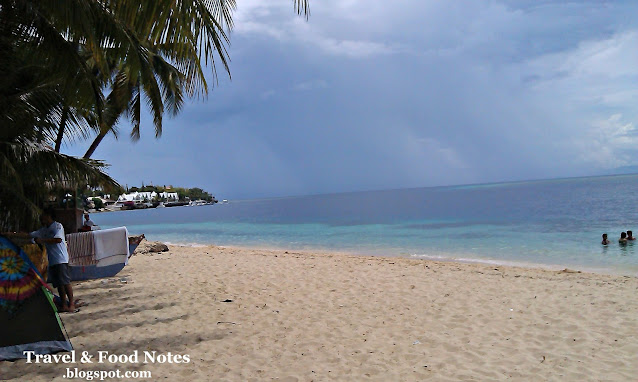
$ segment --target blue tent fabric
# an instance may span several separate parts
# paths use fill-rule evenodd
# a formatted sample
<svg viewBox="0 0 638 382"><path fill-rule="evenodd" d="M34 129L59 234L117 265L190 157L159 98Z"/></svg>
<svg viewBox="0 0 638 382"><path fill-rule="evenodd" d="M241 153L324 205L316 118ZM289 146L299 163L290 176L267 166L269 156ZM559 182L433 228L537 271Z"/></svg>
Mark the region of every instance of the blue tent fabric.
<svg viewBox="0 0 638 382"><path fill-rule="evenodd" d="M53 302L53 296L45 286L41 277L25 253L7 238L0 235L0 361L25 358L24 351L33 351L37 354L49 354L73 349Z"/></svg>
<svg viewBox="0 0 638 382"><path fill-rule="evenodd" d="M0 237L0 308L12 315L18 309L21 304L37 292L40 287L44 285L43 279L26 254L17 246L5 237Z"/></svg>

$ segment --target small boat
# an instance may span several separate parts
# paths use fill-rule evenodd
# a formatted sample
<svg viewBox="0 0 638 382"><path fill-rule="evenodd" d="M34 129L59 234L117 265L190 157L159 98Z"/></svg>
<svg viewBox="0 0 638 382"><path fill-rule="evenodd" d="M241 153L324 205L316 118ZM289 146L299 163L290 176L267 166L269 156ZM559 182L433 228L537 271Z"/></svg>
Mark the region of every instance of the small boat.
<svg viewBox="0 0 638 382"><path fill-rule="evenodd" d="M135 202L134 207L136 209L142 209L153 208L153 204L149 202L145 202L137 201L139 202Z"/></svg>
<svg viewBox="0 0 638 382"><path fill-rule="evenodd" d="M131 201L125 201L121 203L122 207L120 208L123 210L130 210L135 209L135 202Z"/></svg>
<svg viewBox="0 0 638 382"><path fill-rule="evenodd" d="M117 275L127 264L130 257L138 246L139 243L135 244L129 244L130 255L128 255L125 262L118 262L114 264L101 266L95 265L86 266L80 265L70 265L69 267L72 281L79 281L111 277Z"/></svg>
<svg viewBox="0 0 638 382"><path fill-rule="evenodd" d="M129 237L126 227L120 227L111 229L70 234L66 235L67 246L69 254L69 266L72 280L77 281L109 277L113 277L123 269L139 244L144 239L144 235Z"/></svg>
<svg viewBox="0 0 638 382"><path fill-rule="evenodd" d="M121 210L123 206L121 203L117 202L107 202L104 207L105 210L110 211L119 211Z"/></svg>
<svg viewBox="0 0 638 382"><path fill-rule="evenodd" d="M125 226L117 228L97 231L82 232L66 235L67 247L69 254L69 267L72 281L77 281L102 278L115 276L128 264L128 260L145 237L145 235L129 236ZM32 244L30 239L13 238L14 243L24 250L32 263L46 280L48 264L47 253L43 245Z"/></svg>
<svg viewBox="0 0 638 382"><path fill-rule="evenodd" d="M167 207L183 206L188 205L188 202L168 202L164 205Z"/></svg>

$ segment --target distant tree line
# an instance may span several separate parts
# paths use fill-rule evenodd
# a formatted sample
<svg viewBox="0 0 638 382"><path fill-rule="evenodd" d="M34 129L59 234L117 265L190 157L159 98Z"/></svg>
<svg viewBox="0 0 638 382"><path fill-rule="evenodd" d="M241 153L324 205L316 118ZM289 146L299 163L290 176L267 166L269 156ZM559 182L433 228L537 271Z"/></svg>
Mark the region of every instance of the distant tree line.
<svg viewBox="0 0 638 382"><path fill-rule="evenodd" d="M143 185L140 187L128 187L119 189L117 194L110 194L112 199L116 199L121 193L148 192L155 192L158 194L164 192L173 193L177 193L180 201L191 200L198 200L215 201L215 196L199 187L190 188L147 185ZM91 197L93 196L98 197L103 197L109 193L99 188L87 191L86 196ZM162 197L157 196L157 201L164 201Z"/></svg>

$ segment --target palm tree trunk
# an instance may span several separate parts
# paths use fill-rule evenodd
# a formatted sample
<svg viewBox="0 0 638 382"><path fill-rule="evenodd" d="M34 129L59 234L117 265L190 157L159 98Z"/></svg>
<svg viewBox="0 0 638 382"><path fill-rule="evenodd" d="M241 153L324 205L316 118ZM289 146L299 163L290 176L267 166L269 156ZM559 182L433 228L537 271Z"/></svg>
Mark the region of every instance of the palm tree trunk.
<svg viewBox="0 0 638 382"><path fill-rule="evenodd" d="M66 126L66 122L68 118L68 108L66 105L63 109L60 124L58 133L56 138L55 151L59 153L61 148L62 138L63 140L64 131Z"/></svg>
<svg viewBox="0 0 638 382"><path fill-rule="evenodd" d="M87 151L84 155L83 159L89 159L92 155L108 132L108 131L104 132L100 132L97 137L96 137Z"/></svg>

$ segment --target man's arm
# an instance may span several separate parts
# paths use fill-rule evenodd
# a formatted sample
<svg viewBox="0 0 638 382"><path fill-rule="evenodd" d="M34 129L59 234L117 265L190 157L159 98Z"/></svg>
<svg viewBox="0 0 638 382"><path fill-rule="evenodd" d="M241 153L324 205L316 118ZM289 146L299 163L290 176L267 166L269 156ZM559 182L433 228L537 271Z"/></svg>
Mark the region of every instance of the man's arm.
<svg viewBox="0 0 638 382"><path fill-rule="evenodd" d="M22 238L26 239L31 238L31 237L30 233L22 232L3 232L2 235L9 238Z"/></svg>
<svg viewBox="0 0 638 382"><path fill-rule="evenodd" d="M13 241L17 244L20 245L33 242L34 235L32 233L24 232L3 232L2 235Z"/></svg>
<svg viewBox="0 0 638 382"><path fill-rule="evenodd" d="M47 243L52 244L57 242L49 241L55 238L46 238L46 232L44 228L40 229L29 233L29 237L33 238L35 243L40 244L45 244Z"/></svg>
<svg viewBox="0 0 638 382"><path fill-rule="evenodd" d="M33 240L38 244L54 244L61 243L62 241L62 239L54 237L55 238L43 238L37 237Z"/></svg>

